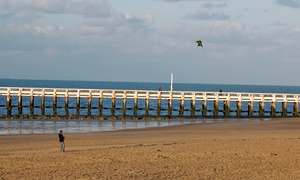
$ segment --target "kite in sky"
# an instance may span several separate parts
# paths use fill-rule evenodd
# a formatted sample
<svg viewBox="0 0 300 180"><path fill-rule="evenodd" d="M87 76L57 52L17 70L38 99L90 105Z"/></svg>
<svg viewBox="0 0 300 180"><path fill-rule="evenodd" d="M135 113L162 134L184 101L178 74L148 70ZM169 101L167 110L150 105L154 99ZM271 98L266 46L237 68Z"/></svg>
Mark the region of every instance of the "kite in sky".
<svg viewBox="0 0 300 180"><path fill-rule="evenodd" d="M201 40L196 40L198 41L195 41L198 45L199 46L203 47L202 42Z"/></svg>

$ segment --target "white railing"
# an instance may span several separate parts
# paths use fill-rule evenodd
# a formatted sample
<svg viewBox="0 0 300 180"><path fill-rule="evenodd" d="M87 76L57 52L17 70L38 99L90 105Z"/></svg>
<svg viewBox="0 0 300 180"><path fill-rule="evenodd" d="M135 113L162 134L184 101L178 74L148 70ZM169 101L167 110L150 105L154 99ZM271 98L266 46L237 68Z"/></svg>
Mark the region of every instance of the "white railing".
<svg viewBox="0 0 300 180"><path fill-rule="evenodd" d="M43 96L70 97L74 97L111 98L122 98L155 99L159 99L186 100L207 100L212 101L216 100L223 101L235 101L272 102L299 102L300 94L294 94L272 93L256 93L234 92L206 92L176 91L162 91L140 90L123 90L101 89L75 89L53 88L39 88L17 87L0 87L0 96Z"/></svg>

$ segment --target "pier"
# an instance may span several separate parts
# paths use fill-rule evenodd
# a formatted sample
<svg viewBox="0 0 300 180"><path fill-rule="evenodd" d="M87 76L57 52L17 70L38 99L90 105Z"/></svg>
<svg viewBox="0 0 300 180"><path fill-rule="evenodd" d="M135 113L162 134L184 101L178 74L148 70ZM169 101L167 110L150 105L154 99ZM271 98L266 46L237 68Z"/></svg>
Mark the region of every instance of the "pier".
<svg viewBox="0 0 300 180"><path fill-rule="evenodd" d="M131 90L90 89L74 89L52 88L34 88L12 87L0 87L0 118L4 118L24 116L29 117L54 117L77 118L83 117L97 119L104 119L108 117L128 118L132 117L136 118L181 117L274 117L299 116L299 100L300 94L285 94L279 93L275 94L261 93L229 92L208 92L176 91Z"/></svg>

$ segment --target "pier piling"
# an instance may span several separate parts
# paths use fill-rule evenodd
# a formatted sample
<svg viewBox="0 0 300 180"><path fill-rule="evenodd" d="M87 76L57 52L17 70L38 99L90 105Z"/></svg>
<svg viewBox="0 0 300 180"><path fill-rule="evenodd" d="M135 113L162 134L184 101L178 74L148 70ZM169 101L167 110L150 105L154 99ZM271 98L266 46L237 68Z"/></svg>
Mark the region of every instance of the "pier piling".
<svg viewBox="0 0 300 180"><path fill-rule="evenodd" d="M124 91L123 99L122 110L122 115L123 117L126 116L126 112L127 106L126 107L127 102L127 98L126 91Z"/></svg>
<svg viewBox="0 0 300 180"><path fill-rule="evenodd" d="M65 94L65 107L64 105L65 109L65 115L68 116L69 116L69 100L68 89Z"/></svg>
<svg viewBox="0 0 300 180"><path fill-rule="evenodd" d="M30 114L31 116L34 115L34 100L33 89L31 89L30 96Z"/></svg>
<svg viewBox="0 0 300 180"><path fill-rule="evenodd" d="M218 116L219 114L219 100L214 100L214 109L213 114L214 116Z"/></svg>
<svg viewBox="0 0 300 180"><path fill-rule="evenodd" d="M282 102L282 116L287 116L287 102Z"/></svg>
<svg viewBox="0 0 300 180"><path fill-rule="evenodd" d="M242 101L240 100L238 101L236 101L236 106L237 110L236 114L239 118L242 114Z"/></svg>
<svg viewBox="0 0 300 180"><path fill-rule="evenodd" d="M145 115L148 116L149 116L149 103L150 101L149 94L147 91L146 95L145 104Z"/></svg>
<svg viewBox="0 0 300 180"><path fill-rule="evenodd" d="M54 91L53 96L53 115L56 116L57 114L57 96L56 91Z"/></svg>
<svg viewBox="0 0 300 180"><path fill-rule="evenodd" d="M91 90L89 91L88 100L88 108L87 106L88 109L87 116L91 116L92 102L92 97Z"/></svg>
<svg viewBox="0 0 300 180"><path fill-rule="evenodd" d="M134 116L137 117L138 107L138 99L137 92L135 92L134 97Z"/></svg>
<svg viewBox="0 0 300 180"><path fill-rule="evenodd" d="M299 116L299 105L298 101L296 102L294 102L293 105L293 116Z"/></svg>
<svg viewBox="0 0 300 180"><path fill-rule="evenodd" d="M271 114L270 114L273 118L276 114L276 102L274 101L272 101L271 106Z"/></svg>
<svg viewBox="0 0 300 180"><path fill-rule="evenodd" d="M172 110L173 112L172 105L172 99L168 99L168 116L171 117L172 115Z"/></svg>
<svg viewBox="0 0 300 180"><path fill-rule="evenodd" d="M190 114L193 118L195 116L196 110L196 106L195 99L193 99L189 102L191 102L191 107Z"/></svg>
<svg viewBox="0 0 300 180"><path fill-rule="evenodd" d="M184 115L184 101L185 97L184 99L184 93L183 92L181 93L180 106L179 115L182 116Z"/></svg>
<svg viewBox="0 0 300 180"><path fill-rule="evenodd" d="M111 99L112 103L111 114L113 116L115 116L116 104L116 93L114 90L112 93L112 98Z"/></svg>
<svg viewBox="0 0 300 180"><path fill-rule="evenodd" d="M18 96L18 115L20 115L24 112L22 111L23 109L22 98L22 94L20 89L19 91Z"/></svg>
<svg viewBox="0 0 300 180"><path fill-rule="evenodd" d="M264 116L264 101L260 101L259 104L259 116L262 117Z"/></svg>
<svg viewBox="0 0 300 180"><path fill-rule="evenodd" d="M202 116L206 116L207 114L207 101L206 100L202 100Z"/></svg>
<svg viewBox="0 0 300 180"><path fill-rule="evenodd" d="M98 107L99 105L98 109L98 112L99 116L103 116L103 90L100 90L99 101Z"/></svg>
<svg viewBox="0 0 300 180"><path fill-rule="evenodd" d="M230 101L229 100L225 100L224 103L224 111L223 109L224 113L224 116L229 116L230 112Z"/></svg>
<svg viewBox="0 0 300 180"><path fill-rule="evenodd" d="M43 88L41 96L41 116L44 116L45 114L45 91ZM19 115L21 115L20 113Z"/></svg>
<svg viewBox="0 0 300 180"><path fill-rule="evenodd" d="M78 91L76 99L76 116L79 117L80 115L80 108L81 110L80 103L80 95Z"/></svg>
<svg viewBox="0 0 300 180"><path fill-rule="evenodd" d="M161 91L159 91L159 94L157 100L157 111L156 116L160 116L161 112Z"/></svg>
<svg viewBox="0 0 300 180"><path fill-rule="evenodd" d="M248 101L248 116L253 116L253 101Z"/></svg>
<svg viewBox="0 0 300 180"><path fill-rule="evenodd" d="M7 115L11 115L12 113L12 97L10 93L10 89L8 89L7 96L6 107L7 111Z"/></svg>

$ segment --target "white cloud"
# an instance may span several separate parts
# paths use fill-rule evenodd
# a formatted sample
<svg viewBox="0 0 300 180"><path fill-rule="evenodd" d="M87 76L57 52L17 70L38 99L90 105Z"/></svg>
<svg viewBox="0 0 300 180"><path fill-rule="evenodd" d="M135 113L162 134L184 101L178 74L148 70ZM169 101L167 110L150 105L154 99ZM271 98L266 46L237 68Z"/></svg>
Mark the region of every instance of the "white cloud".
<svg viewBox="0 0 300 180"><path fill-rule="evenodd" d="M300 28L294 27L296 28L293 28L294 31L300 33Z"/></svg>
<svg viewBox="0 0 300 180"><path fill-rule="evenodd" d="M219 4L209 3L205 3L205 5L204 3L202 7L210 9L213 9L226 7L229 5L226 3Z"/></svg>
<svg viewBox="0 0 300 180"><path fill-rule="evenodd" d="M9 9L9 0L0 0L0 10L3 11Z"/></svg>
<svg viewBox="0 0 300 180"><path fill-rule="evenodd" d="M73 2L68 5L68 13L77 14L83 15L89 17L106 17L111 15L111 7L108 0L82 0L80 1L71 1Z"/></svg>
<svg viewBox="0 0 300 180"><path fill-rule="evenodd" d="M28 8L31 9L36 10L41 12L50 13L65 13L68 5L71 1L72 0L33 0L29 3L28 4Z"/></svg>
<svg viewBox="0 0 300 180"><path fill-rule="evenodd" d="M11 12L18 13L21 11L33 11L42 13L59 14L75 14L87 16L109 16L111 12L111 8L110 4L108 0L72 0L34 0L23 2L21 1L13 2L6 0L0 0L0 10L5 11Z"/></svg>
<svg viewBox="0 0 300 180"><path fill-rule="evenodd" d="M56 33L59 32L59 31L65 29L62 27L56 27L54 26L51 25L47 26L43 26L45 27L37 26L34 28L37 33L44 34Z"/></svg>
<svg viewBox="0 0 300 180"><path fill-rule="evenodd" d="M289 7L298 9L299 7L300 9L300 0L276 0L276 2L277 4Z"/></svg>
<svg viewBox="0 0 300 180"><path fill-rule="evenodd" d="M135 17L134 14L133 14L129 12L126 12L122 14L122 16L123 20L129 23L138 24L144 24L145 20L144 22L144 19Z"/></svg>
<svg viewBox="0 0 300 180"><path fill-rule="evenodd" d="M154 0L157 1L172 2L178 2L191 1L210 1L208 2L217 1L225 1L223 0Z"/></svg>
<svg viewBox="0 0 300 180"><path fill-rule="evenodd" d="M154 13L152 12L150 13L148 13L144 15L144 18L145 24L150 25L152 25L154 22Z"/></svg>
<svg viewBox="0 0 300 180"><path fill-rule="evenodd" d="M184 16L185 19L200 20L229 20L230 18L230 16L222 12L222 13L217 12L211 13L203 11L199 11L195 13L189 13Z"/></svg>

